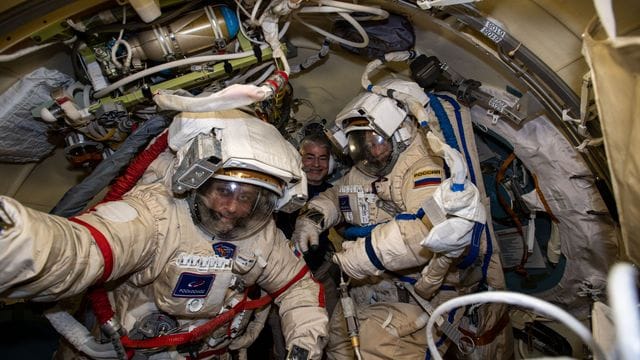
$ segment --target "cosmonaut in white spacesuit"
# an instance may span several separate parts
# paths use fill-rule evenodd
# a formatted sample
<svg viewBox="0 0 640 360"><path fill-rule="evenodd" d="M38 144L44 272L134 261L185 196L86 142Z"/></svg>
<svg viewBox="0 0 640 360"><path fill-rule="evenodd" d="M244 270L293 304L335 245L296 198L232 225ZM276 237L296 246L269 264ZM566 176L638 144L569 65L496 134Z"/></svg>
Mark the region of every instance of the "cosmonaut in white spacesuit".
<svg viewBox="0 0 640 360"><path fill-rule="evenodd" d="M465 168L452 168L451 158L457 155L431 133L424 137L415 118L410 116L409 107L391 96L383 96L373 92L363 92L354 98L336 117L334 139L354 161L354 167L331 188L311 200L298 218L293 239L302 252L313 251L318 233L343 221L356 226L345 230L345 237L357 240L343 242L343 251L335 254L333 259L351 279L349 292L357 310L360 349L365 359L418 359L426 356L425 313L408 291L409 286L435 306L476 286L480 279L467 283L463 272L455 265L469 244L474 222L485 222L484 208L480 203L478 191L465 177ZM328 350L329 359L352 359L354 355L353 331L343 317L341 308L331 317ZM398 79L382 81L380 87L389 93L409 95L422 107L428 103L428 97L417 83ZM447 160L452 176L446 179L443 158ZM462 312L453 315L449 321L459 322ZM445 352L447 344L443 344L438 351Z"/></svg>
<svg viewBox="0 0 640 360"><path fill-rule="evenodd" d="M105 284L114 313L109 321L122 326L111 326L117 346L90 342L84 333L73 330L73 321L57 313L49 317L79 351L97 358L126 358L123 353L132 351L150 358L207 358L226 351L247 347L260 329L245 333L253 308L266 303L270 298L251 299L249 290L255 288L268 293L278 306L290 359L320 359L326 341L328 320L320 285L312 279L305 264L274 224L271 213L277 209L294 208L305 202L306 181L298 152L272 126L238 110L210 113L180 113L169 128L168 143L178 156L164 152L172 159L168 181L147 181L137 185L119 201L106 202L70 220L32 210L7 197L0 197L0 212L3 226L0 235L0 298L53 301L76 295L97 284Z"/></svg>

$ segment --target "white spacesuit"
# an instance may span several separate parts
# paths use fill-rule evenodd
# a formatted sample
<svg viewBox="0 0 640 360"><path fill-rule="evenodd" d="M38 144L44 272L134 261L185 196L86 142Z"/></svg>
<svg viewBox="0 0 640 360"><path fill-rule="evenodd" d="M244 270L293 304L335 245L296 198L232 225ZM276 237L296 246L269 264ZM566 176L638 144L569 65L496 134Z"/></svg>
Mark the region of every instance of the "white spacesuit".
<svg viewBox="0 0 640 360"><path fill-rule="evenodd" d="M297 256L280 231L276 229L272 216L274 210L304 202L307 195L296 191L307 186L297 151L270 125L237 110L223 112L194 114L184 113L176 117L169 131L169 146L178 150L175 174L170 176L174 192L184 194L178 197L161 181L136 186L119 201L108 202L70 220L32 210L7 197L0 197L0 210L3 226L0 235L0 297L41 301L53 301L75 295L98 283L105 283L115 315L112 319L126 331L119 334L124 350L138 349L136 353L155 358L209 358L226 350L249 346L243 334L251 315L251 309L266 302L249 298L249 290L256 287L269 294L279 306L284 336L292 358L320 359L326 338L328 318L323 303L321 287L311 277L303 260ZM216 329L212 322L217 316L226 317L223 326ZM91 349L86 347L78 350L87 354Z"/></svg>
<svg viewBox="0 0 640 360"><path fill-rule="evenodd" d="M392 98L366 92L353 99L337 117L334 137L337 143L343 143L355 166L331 188L310 201L298 219L293 237L301 251L308 251L317 240L317 233L344 221L357 227L357 240L344 242L343 251L334 255L334 260L352 280L350 294L356 304L360 327L360 340L362 356L367 359L416 359L425 357L426 341L424 329L425 313L400 284L408 279L415 284L415 290L426 299L431 299L434 306L469 289L471 284L463 283L463 273L452 265L468 245L474 221L484 221L484 210L480 205L477 190L473 185L465 183L465 191L458 193L475 202L465 219L454 215L442 201L441 184L451 181L445 178L444 159L448 156L438 140L420 135L415 118L409 117L406 107ZM343 315L337 311L332 318L327 352L330 359L352 359L354 352L350 343ZM383 87L413 96L424 106L428 101L424 92L416 83L395 79L381 83ZM441 212L442 221L435 222L434 209ZM460 320L461 312L450 319Z"/></svg>

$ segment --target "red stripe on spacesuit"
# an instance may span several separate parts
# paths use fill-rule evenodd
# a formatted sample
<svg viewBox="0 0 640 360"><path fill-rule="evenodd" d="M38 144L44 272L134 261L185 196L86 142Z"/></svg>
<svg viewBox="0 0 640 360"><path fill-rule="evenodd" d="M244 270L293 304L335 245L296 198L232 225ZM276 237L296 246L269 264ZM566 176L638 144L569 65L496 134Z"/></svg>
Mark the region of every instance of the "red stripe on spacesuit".
<svg viewBox="0 0 640 360"><path fill-rule="evenodd" d="M91 234L101 253L104 261L104 268L103 273L101 277L101 282L106 282L110 276L112 272L113 268L113 253L110 245L105 236L101 232L91 225L77 218L71 217L69 220L83 226L88 229Z"/></svg>
<svg viewBox="0 0 640 360"><path fill-rule="evenodd" d="M313 280L319 287L318 301L320 306L321 307L325 308L326 306L325 292L324 285L317 279L315 277L312 273L311 276Z"/></svg>
<svg viewBox="0 0 640 360"><path fill-rule="evenodd" d="M309 271L309 269L305 264L303 267L288 283L278 290L272 293L270 293L270 296L274 299L276 298L289 288L291 286L298 281L303 278L305 274Z"/></svg>

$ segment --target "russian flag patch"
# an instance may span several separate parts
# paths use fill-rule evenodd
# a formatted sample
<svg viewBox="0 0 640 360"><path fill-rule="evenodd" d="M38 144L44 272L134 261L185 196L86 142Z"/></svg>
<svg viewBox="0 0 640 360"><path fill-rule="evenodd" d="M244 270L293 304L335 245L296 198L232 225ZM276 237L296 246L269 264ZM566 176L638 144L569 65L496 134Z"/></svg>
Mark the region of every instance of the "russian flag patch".
<svg viewBox="0 0 640 360"><path fill-rule="evenodd" d="M441 177L442 173L440 169L422 169L413 174L414 182L414 188L418 188L430 186L435 185L439 185L442 181Z"/></svg>

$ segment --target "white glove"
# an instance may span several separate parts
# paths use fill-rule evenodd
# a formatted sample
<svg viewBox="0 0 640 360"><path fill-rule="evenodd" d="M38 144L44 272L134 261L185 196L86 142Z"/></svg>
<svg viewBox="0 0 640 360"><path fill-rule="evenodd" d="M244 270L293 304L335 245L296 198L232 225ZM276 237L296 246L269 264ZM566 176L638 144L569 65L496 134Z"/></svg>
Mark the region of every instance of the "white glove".
<svg viewBox="0 0 640 360"><path fill-rule="evenodd" d="M421 245L426 248L435 253L447 255L454 258L462 254L466 246L470 244L471 240L474 223L463 218L453 217L433 227L427 236L422 240Z"/></svg>
<svg viewBox="0 0 640 360"><path fill-rule="evenodd" d="M313 250L317 249L319 242L319 235L322 230L318 224L306 216L301 216L296 220L295 229L292 235L292 240L295 244L298 250L304 254L308 252L310 247Z"/></svg>
<svg viewBox="0 0 640 360"><path fill-rule="evenodd" d="M335 263L349 276L355 279L363 279L367 277L380 275L383 271L376 268L371 262L366 254L364 238L359 238L355 241L346 241L342 243L343 251L334 254L331 260Z"/></svg>

